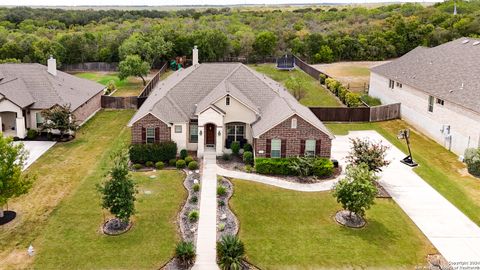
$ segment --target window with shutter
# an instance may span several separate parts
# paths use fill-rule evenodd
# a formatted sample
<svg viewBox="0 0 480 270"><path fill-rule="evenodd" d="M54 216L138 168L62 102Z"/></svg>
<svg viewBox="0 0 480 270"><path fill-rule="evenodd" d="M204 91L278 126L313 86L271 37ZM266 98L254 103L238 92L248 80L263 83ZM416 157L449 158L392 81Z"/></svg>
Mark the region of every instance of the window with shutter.
<svg viewBox="0 0 480 270"><path fill-rule="evenodd" d="M314 140L306 140L305 145L305 156L310 157L314 157L316 153L316 141Z"/></svg>
<svg viewBox="0 0 480 270"><path fill-rule="evenodd" d="M146 143L154 143L155 139L155 128L151 127L147 127L149 128L146 128Z"/></svg>
<svg viewBox="0 0 480 270"><path fill-rule="evenodd" d="M282 141L278 139L272 139L271 142L271 157L274 158L279 158L281 157L281 153Z"/></svg>

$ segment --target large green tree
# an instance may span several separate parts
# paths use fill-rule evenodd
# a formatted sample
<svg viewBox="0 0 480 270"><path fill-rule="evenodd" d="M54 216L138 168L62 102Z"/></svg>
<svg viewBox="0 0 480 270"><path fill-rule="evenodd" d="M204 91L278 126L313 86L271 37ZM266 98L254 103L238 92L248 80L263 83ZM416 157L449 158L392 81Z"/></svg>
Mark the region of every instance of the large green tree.
<svg viewBox="0 0 480 270"><path fill-rule="evenodd" d="M4 137L0 131L0 218L4 216L3 207L10 199L26 193L32 185L33 178L22 173L22 169L28 156L28 154L22 143L15 144L12 137Z"/></svg>
<svg viewBox="0 0 480 270"><path fill-rule="evenodd" d="M275 52L275 48L277 44L277 37L273 32L267 31L263 31L259 33L258 33L255 39L253 46L255 53L259 56L263 58L270 56L273 56Z"/></svg>
<svg viewBox="0 0 480 270"><path fill-rule="evenodd" d="M123 80L130 76L140 77L143 82L144 87L146 84L145 76L147 76L150 70L150 66L148 62L143 61L138 55L130 55L125 58L125 60L121 61L119 65L119 77L122 81Z"/></svg>
<svg viewBox="0 0 480 270"><path fill-rule="evenodd" d="M59 131L61 139L65 134L69 133L74 132L78 129L78 125L76 122L76 118L71 109L70 105L67 104L62 106L60 105L53 106L52 108L48 109L42 111L41 114L44 120L42 126L42 130L45 130L49 132Z"/></svg>

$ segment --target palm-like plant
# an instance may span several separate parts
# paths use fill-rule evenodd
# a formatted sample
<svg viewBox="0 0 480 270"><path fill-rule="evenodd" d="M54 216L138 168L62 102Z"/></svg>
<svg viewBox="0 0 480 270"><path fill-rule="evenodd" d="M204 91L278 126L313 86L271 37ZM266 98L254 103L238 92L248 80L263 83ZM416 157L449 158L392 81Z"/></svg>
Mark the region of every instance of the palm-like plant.
<svg viewBox="0 0 480 270"><path fill-rule="evenodd" d="M232 235L224 235L221 239L217 244L217 251L218 263L222 270L238 270L242 268L243 262L242 262L245 252L244 246L243 242L239 240L236 236Z"/></svg>
<svg viewBox="0 0 480 270"><path fill-rule="evenodd" d="M188 268L189 267L194 264L193 263L195 258L195 248L192 242L186 242L182 241L177 244L175 252L176 254L176 258L179 260L182 265Z"/></svg>

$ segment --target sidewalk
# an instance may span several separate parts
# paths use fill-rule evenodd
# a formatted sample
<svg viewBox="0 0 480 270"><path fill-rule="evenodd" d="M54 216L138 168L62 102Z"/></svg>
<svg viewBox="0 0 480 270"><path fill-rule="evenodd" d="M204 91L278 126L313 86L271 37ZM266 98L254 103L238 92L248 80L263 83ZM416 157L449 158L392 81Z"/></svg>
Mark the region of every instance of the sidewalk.
<svg viewBox="0 0 480 270"><path fill-rule="evenodd" d="M196 254L196 260L192 269L197 270L212 270L219 269L216 262L216 215L217 199L216 195L217 181L216 177L217 173L216 156L215 152L206 152L204 154L203 163L203 167L201 187L200 208L200 214L197 238Z"/></svg>

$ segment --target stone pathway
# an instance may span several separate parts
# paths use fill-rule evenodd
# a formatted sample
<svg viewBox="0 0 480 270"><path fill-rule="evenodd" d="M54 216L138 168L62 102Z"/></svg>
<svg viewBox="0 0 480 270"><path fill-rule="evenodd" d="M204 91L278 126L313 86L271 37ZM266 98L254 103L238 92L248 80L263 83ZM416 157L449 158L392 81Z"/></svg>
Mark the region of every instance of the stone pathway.
<svg viewBox="0 0 480 270"><path fill-rule="evenodd" d="M212 270L219 269L216 262L216 221L217 199L216 195L217 181L216 176L217 176L216 153L213 151L211 152L207 150L204 154L203 163L203 169L201 185L200 210L200 214L197 238L196 254L196 259L195 264L192 269L197 270Z"/></svg>

